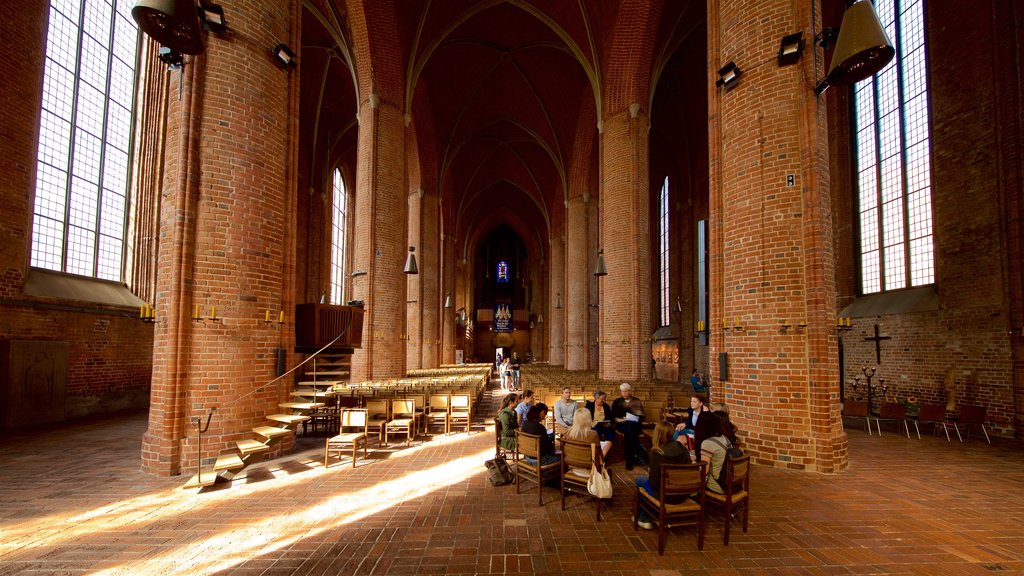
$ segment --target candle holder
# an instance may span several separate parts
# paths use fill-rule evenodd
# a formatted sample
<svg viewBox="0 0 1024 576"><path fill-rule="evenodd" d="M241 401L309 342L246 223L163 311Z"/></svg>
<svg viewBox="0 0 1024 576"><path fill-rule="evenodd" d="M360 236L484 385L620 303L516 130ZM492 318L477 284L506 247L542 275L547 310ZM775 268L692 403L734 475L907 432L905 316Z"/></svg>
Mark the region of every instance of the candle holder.
<svg viewBox="0 0 1024 576"><path fill-rule="evenodd" d="M853 329L850 317L838 317L836 327L838 331L843 332L849 331Z"/></svg>
<svg viewBox="0 0 1024 576"><path fill-rule="evenodd" d="M705 321L699 320L697 323L697 328L693 335L698 337L702 336L706 336L709 334L709 330Z"/></svg>
<svg viewBox="0 0 1024 576"><path fill-rule="evenodd" d="M786 333L791 329L793 328L792 324L790 324L788 320L782 320L781 323L780 328L780 332L785 333Z"/></svg>
<svg viewBox="0 0 1024 576"><path fill-rule="evenodd" d="M800 321L796 326L797 331L802 331L806 329L808 325L806 321Z"/></svg>
<svg viewBox="0 0 1024 576"><path fill-rule="evenodd" d="M873 367L862 367L863 376L855 376L852 386L855 392L859 392L862 385L863 387L869 408L872 406L873 399L880 391L883 399L887 393L889 386L885 384L885 379L879 377L877 383L872 381L876 373L877 369Z"/></svg>

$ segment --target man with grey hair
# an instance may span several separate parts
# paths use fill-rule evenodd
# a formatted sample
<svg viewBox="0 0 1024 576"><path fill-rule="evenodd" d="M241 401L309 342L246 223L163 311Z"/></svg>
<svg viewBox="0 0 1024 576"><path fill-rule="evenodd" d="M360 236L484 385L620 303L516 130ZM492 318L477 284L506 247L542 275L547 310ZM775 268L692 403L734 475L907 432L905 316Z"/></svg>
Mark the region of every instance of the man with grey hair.
<svg viewBox="0 0 1024 576"><path fill-rule="evenodd" d="M617 431L623 435L625 443L624 449L626 460L626 469L631 470L636 465L647 466L647 455L640 443L641 424L644 414L643 402L632 395L632 386L628 383L622 383L620 387L620 397L615 400L612 406L612 416Z"/></svg>

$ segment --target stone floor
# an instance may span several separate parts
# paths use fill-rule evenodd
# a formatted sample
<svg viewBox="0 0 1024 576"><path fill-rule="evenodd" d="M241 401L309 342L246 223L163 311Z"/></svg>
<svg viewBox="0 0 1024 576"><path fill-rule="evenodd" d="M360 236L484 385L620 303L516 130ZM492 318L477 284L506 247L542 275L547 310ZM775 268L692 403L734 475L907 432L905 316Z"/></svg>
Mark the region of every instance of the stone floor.
<svg viewBox="0 0 1024 576"><path fill-rule="evenodd" d="M957 575L1024 574L1024 449L1006 440L989 445L975 437L962 444L926 435L921 441L890 433L880 438L851 427L849 470L830 476L757 466L753 470L750 526L747 534L734 530L729 547L722 546L722 520L711 519L704 551L697 551L694 529L678 528L669 535L665 556L658 556L656 532L631 530L632 474L614 466L615 505L596 524L592 504L573 496L561 512L556 489L544 489L545 506L537 507L535 490L516 496L514 486L493 487L487 482L483 463L493 452L493 434L480 423L472 435L421 437L413 446L374 451L353 470L348 460L323 468L321 438L299 438L297 452L253 467L230 485L204 492L180 489L186 478L155 478L139 472L139 446L146 424L145 413L4 435L0 443L0 574L205 575L210 574L578 574L582 575L869 574Z"/></svg>

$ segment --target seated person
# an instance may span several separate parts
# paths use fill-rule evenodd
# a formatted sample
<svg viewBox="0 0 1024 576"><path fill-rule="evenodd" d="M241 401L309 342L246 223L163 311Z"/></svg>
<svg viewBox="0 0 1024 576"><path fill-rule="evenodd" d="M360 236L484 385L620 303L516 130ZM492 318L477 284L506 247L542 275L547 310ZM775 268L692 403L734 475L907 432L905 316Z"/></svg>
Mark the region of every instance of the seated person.
<svg viewBox="0 0 1024 576"><path fill-rule="evenodd" d="M594 402L586 402L585 407L588 411L594 424L593 428L598 435L601 442L609 442L609 450L611 444L615 439L616 434L612 422L611 408L606 402L607 396L605 392L598 390L594 393Z"/></svg>
<svg viewBox="0 0 1024 576"><path fill-rule="evenodd" d="M554 404L554 410L555 430L556 434L565 434L569 428L573 425L574 417L577 407L577 402L570 400L571 392L571 388L566 386L561 389L561 398Z"/></svg>
<svg viewBox="0 0 1024 576"><path fill-rule="evenodd" d="M616 399L612 407L612 415L616 430L623 435L625 443L624 449L626 460L626 469L630 470L636 465L643 466L647 465L646 453L640 442L640 435L642 431L642 421L644 414L643 402L632 396L632 388L630 384L624 383L620 385L621 397Z"/></svg>
<svg viewBox="0 0 1024 576"><path fill-rule="evenodd" d="M504 397L497 418L502 428L502 434L499 443L502 449L509 450L515 450L516 446L515 432L518 427L518 419L514 410L518 403L518 395L514 393L510 393Z"/></svg>
<svg viewBox="0 0 1024 576"><path fill-rule="evenodd" d="M523 432L539 436L540 438L540 465L543 466L554 463L559 461L559 457L555 451L553 438L549 434L544 424L548 411L547 405L543 403L537 403L529 408L527 412L526 419L521 428ZM524 460L531 465L537 465L536 459L527 455Z"/></svg>
<svg viewBox="0 0 1024 576"><path fill-rule="evenodd" d="M725 491L717 480L725 463L728 447L739 447L739 442L735 434L737 428L731 423L727 411L717 410L707 419L708 425L706 430L708 435L701 445L701 459L708 463L707 489L723 495ZM726 408L723 404L718 407Z"/></svg>
<svg viewBox="0 0 1024 576"><path fill-rule="evenodd" d="M576 411L572 425L564 435L564 438L586 442L593 444L599 444L603 457L606 457L612 446L612 441L600 439L598 432L594 428L592 418L589 410L584 407L580 407Z"/></svg>
<svg viewBox="0 0 1024 576"><path fill-rule="evenodd" d="M533 390L526 390L521 396L519 405L516 406L515 411L518 416L520 427L526 422L526 415L528 411L532 406L535 400Z"/></svg>
<svg viewBox="0 0 1024 576"><path fill-rule="evenodd" d="M660 425L655 430L655 442L659 446L651 451L650 462L650 472L649 476L640 475L635 478L636 485L644 489L655 498L660 498L661 468L663 464L688 464L692 462L689 451L686 445L686 436L674 436L672 440L662 443L667 437L670 430ZM652 519L643 508L639 508L637 522L640 527L647 529L653 529Z"/></svg>
<svg viewBox="0 0 1024 576"><path fill-rule="evenodd" d="M694 437L699 419L705 413L711 413L711 409L707 405L707 396L701 393L694 393L691 397L690 402L690 406L687 410L688 415L684 421L676 426L675 432L672 439L676 439L679 435L686 435L692 438Z"/></svg>
<svg viewBox="0 0 1024 576"><path fill-rule="evenodd" d="M691 385L695 393L707 393L707 388L702 381L700 373L698 369L694 369L690 381Z"/></svg>

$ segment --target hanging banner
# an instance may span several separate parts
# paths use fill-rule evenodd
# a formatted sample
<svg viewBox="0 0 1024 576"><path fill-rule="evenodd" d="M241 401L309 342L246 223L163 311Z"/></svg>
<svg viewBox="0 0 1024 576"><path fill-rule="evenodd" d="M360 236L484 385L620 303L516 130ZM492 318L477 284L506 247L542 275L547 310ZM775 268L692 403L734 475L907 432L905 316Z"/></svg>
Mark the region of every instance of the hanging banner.
<svg viewBox="0 0 1024 576"><path fill-rule="evenodd" d="M504 332L508 333L513 331L512 312L512 307L508 304L495 304L494 309L494 332Z"/></svg>

